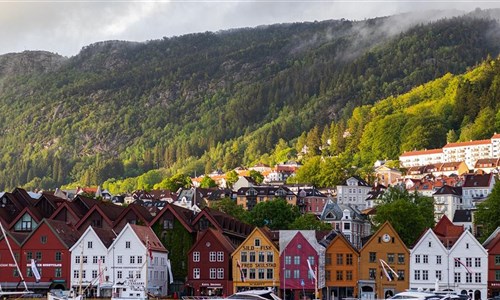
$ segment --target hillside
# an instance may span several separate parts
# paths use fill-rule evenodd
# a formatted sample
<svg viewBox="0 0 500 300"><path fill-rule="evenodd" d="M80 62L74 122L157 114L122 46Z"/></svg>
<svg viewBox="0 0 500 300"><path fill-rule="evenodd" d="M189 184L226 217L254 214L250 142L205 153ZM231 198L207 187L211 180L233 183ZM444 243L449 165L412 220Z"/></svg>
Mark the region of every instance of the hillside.
<svg viewBox="0 0 500 300"><path fill-rule="evenodd" d="M290 142L315 126L346 123L356 106L374 104L377 100L407 92L417 86L449 73L460 74L489 57L496 57L500 51L498 21L483 12L476 12L480 19L472 15L440 20L426 24L415 18L415 26L407 26L403 32L388 31L392 22L409 16L396 16L356 22L343 20L308 23L280 24L263 27L193 34L141 43L110 41L88 45L75 57L65 58L42 52L26 52L0 58L0 189L8 189L18 186L52 188L68 182L79 182L84 185L100 183L109 178L121 178L139 175L148 170L159 168L201 173L212 168L230 169L236 166L254 162L273 149L280 139Z"/></svg>

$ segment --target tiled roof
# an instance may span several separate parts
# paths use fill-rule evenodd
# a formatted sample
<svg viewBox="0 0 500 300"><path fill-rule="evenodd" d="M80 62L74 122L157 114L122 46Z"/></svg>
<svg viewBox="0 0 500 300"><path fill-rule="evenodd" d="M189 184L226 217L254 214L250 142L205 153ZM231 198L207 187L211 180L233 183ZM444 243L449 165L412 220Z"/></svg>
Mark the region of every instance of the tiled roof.
<svg viewBox="0 0 500 300"><path fill-rule="evenodd" d="M479 140L464 142L449 143L444 146L443 149L446 148L462 147L469 146L480 145L487 144L491 144L491 140L489 139L485 140Z"/></svg>
<svg viewBox="0 0 500 300"><path fill-rule="evenodd" d="M463 187L488 187L490 184L491 179L493 175L494 174L467 174L466 173L464 182Z"/></svg>
<svg viewBox="0 0 500 300"><path fill-rule="evenodd" d="M472 222L472 211L467 209L459 209L457 210L456 210L453 218L453 222L459 223L463 223Z"/></svg>
<svg viewBox="0 0 500 300"><path fill-rule="evenodd" d="M144 226L132 224L129 225L136 234L143 244L143 245L147 247L147 243L149 242L151 249L151 250L156 251L163 252L167 252L167 250L163 245L151 228L148 226Z"/></svg>
<svg viewBox="0 0 500 300"><path fill-rule="evenodd" d="M448 185L444 185L436 191L433 195L454 195L461 196L462 194L462 188L460 187L453 187Z"/></svg>
<svg viewBox="0 0 500 300"><path fill-rule="evenodd" d="M66 224L66 222L57 220L44 219L44 221L52 230L59 238L68 249L72 247L79 239L81 235L75 228Z"/></svg>
<svg viewBox="0 0 500 300"><path fill-rule="evenodd" d="M420 150L410 151L404 152L401 156L401 157L408 156L424 155L429 154L438 154L443 153L443 150L441 149L430 149L428 150Z"/></svg>
<svg viewBox="0 0 500 300"><path fill-rule="evenodd" d="M116 235L113 230L109 230L95 227L92 228L105 246L107 248L109 248L113 242L116 237Z"/></svg>

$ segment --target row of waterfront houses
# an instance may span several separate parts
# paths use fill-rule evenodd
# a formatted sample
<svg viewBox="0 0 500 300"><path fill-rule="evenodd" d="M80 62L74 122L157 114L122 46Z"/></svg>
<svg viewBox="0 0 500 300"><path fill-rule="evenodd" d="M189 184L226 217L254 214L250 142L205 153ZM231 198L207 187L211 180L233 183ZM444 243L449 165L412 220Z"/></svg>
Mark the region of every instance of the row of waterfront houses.
<svg viewBox="0 0 500 300"><path fill-rule="evenodd" d="M500 272L500 255L497 231L483 247L464 227L455 225L444 216L433 229L425 232L411 250L401 241L397 233L389 223L384 224L373 234L366 237L359 247L354 246L339 229L325 232L307 231L271 231L265 228L254 228L220 212L206 208L196 215L191 211L168 204L162 212L149 222L134 215L134 206L127 207L117 216L105 217L113 222L99 218L105 216L106 204L94 200L78 197L71 201L60 202L58 210L67 213L54 213L51 218L43 218L38 224L34 216L36 209L27 209L26 213L9 225L9 233L0 242L0 257L3 271L0 275L0 283L4 289L16 289L19 285L20 275L9 256L6 240L12 245L13 252L30 289L43 292L53 288L63 289L85 287L88 294L106 296L113 284L128 280L140 285L147 285L152 292L163 295L179 292L191 295L226 295L240 290L266 287L275 289L285 299L298 299L303 296L331 299L358 297L363 299L384 298L406 289L448 289L480 299L499 294ZM83 203L93 204L84 217L87 221L71 219L70 215L76 216ZM41 280L36 282L31 270L31 258L41 272ZM11 200L25 194L19 189L6 197ZM39 198L34 207L44 206ZM15 228L33 229L27 233ZM10 202L1 200L8 208Z"/></svg>

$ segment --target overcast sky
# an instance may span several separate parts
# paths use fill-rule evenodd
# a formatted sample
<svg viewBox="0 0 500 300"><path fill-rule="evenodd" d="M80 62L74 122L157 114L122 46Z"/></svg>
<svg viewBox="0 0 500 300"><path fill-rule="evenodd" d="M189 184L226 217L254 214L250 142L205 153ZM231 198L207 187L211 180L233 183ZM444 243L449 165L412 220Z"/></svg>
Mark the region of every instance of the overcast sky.
<svg viewBox="0 0 500 300"><path fill-rule="evenodd" d="M196 32L215 31L226 29L283 23L346 18L344 19L357 20L418 10L423 11L431 9L455 9L466 12L471 11L478 7L484 9L496 7L500 9L500 1L439 1L435 0L413 1L359 1L349 0L339 1L317 0L288 1L284 0L266 1L229 1L180 1L129 1L125 0L105 1L66 1L18 0L8 1L0 0L0 54L30 50L45 50L67 56L76 55L82 47L98 41L111 40L144 41Z"/></svg>

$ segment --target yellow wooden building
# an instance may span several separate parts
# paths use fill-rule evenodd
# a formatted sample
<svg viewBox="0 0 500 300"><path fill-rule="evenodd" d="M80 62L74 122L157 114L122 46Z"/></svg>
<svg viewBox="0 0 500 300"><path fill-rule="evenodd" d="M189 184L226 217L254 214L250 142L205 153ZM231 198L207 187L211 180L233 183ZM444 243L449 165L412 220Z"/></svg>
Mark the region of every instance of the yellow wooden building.
<svg viewBox="0 0 500 300"><path fill-rule="evenodd" d="M273 288L277 293L280 285L279 278L279 250L277 245L273 242L270 231L264 228L255 228L243 242L232 254L233 286L233 291L237 292L244 290L252 289Z"/></svg>

